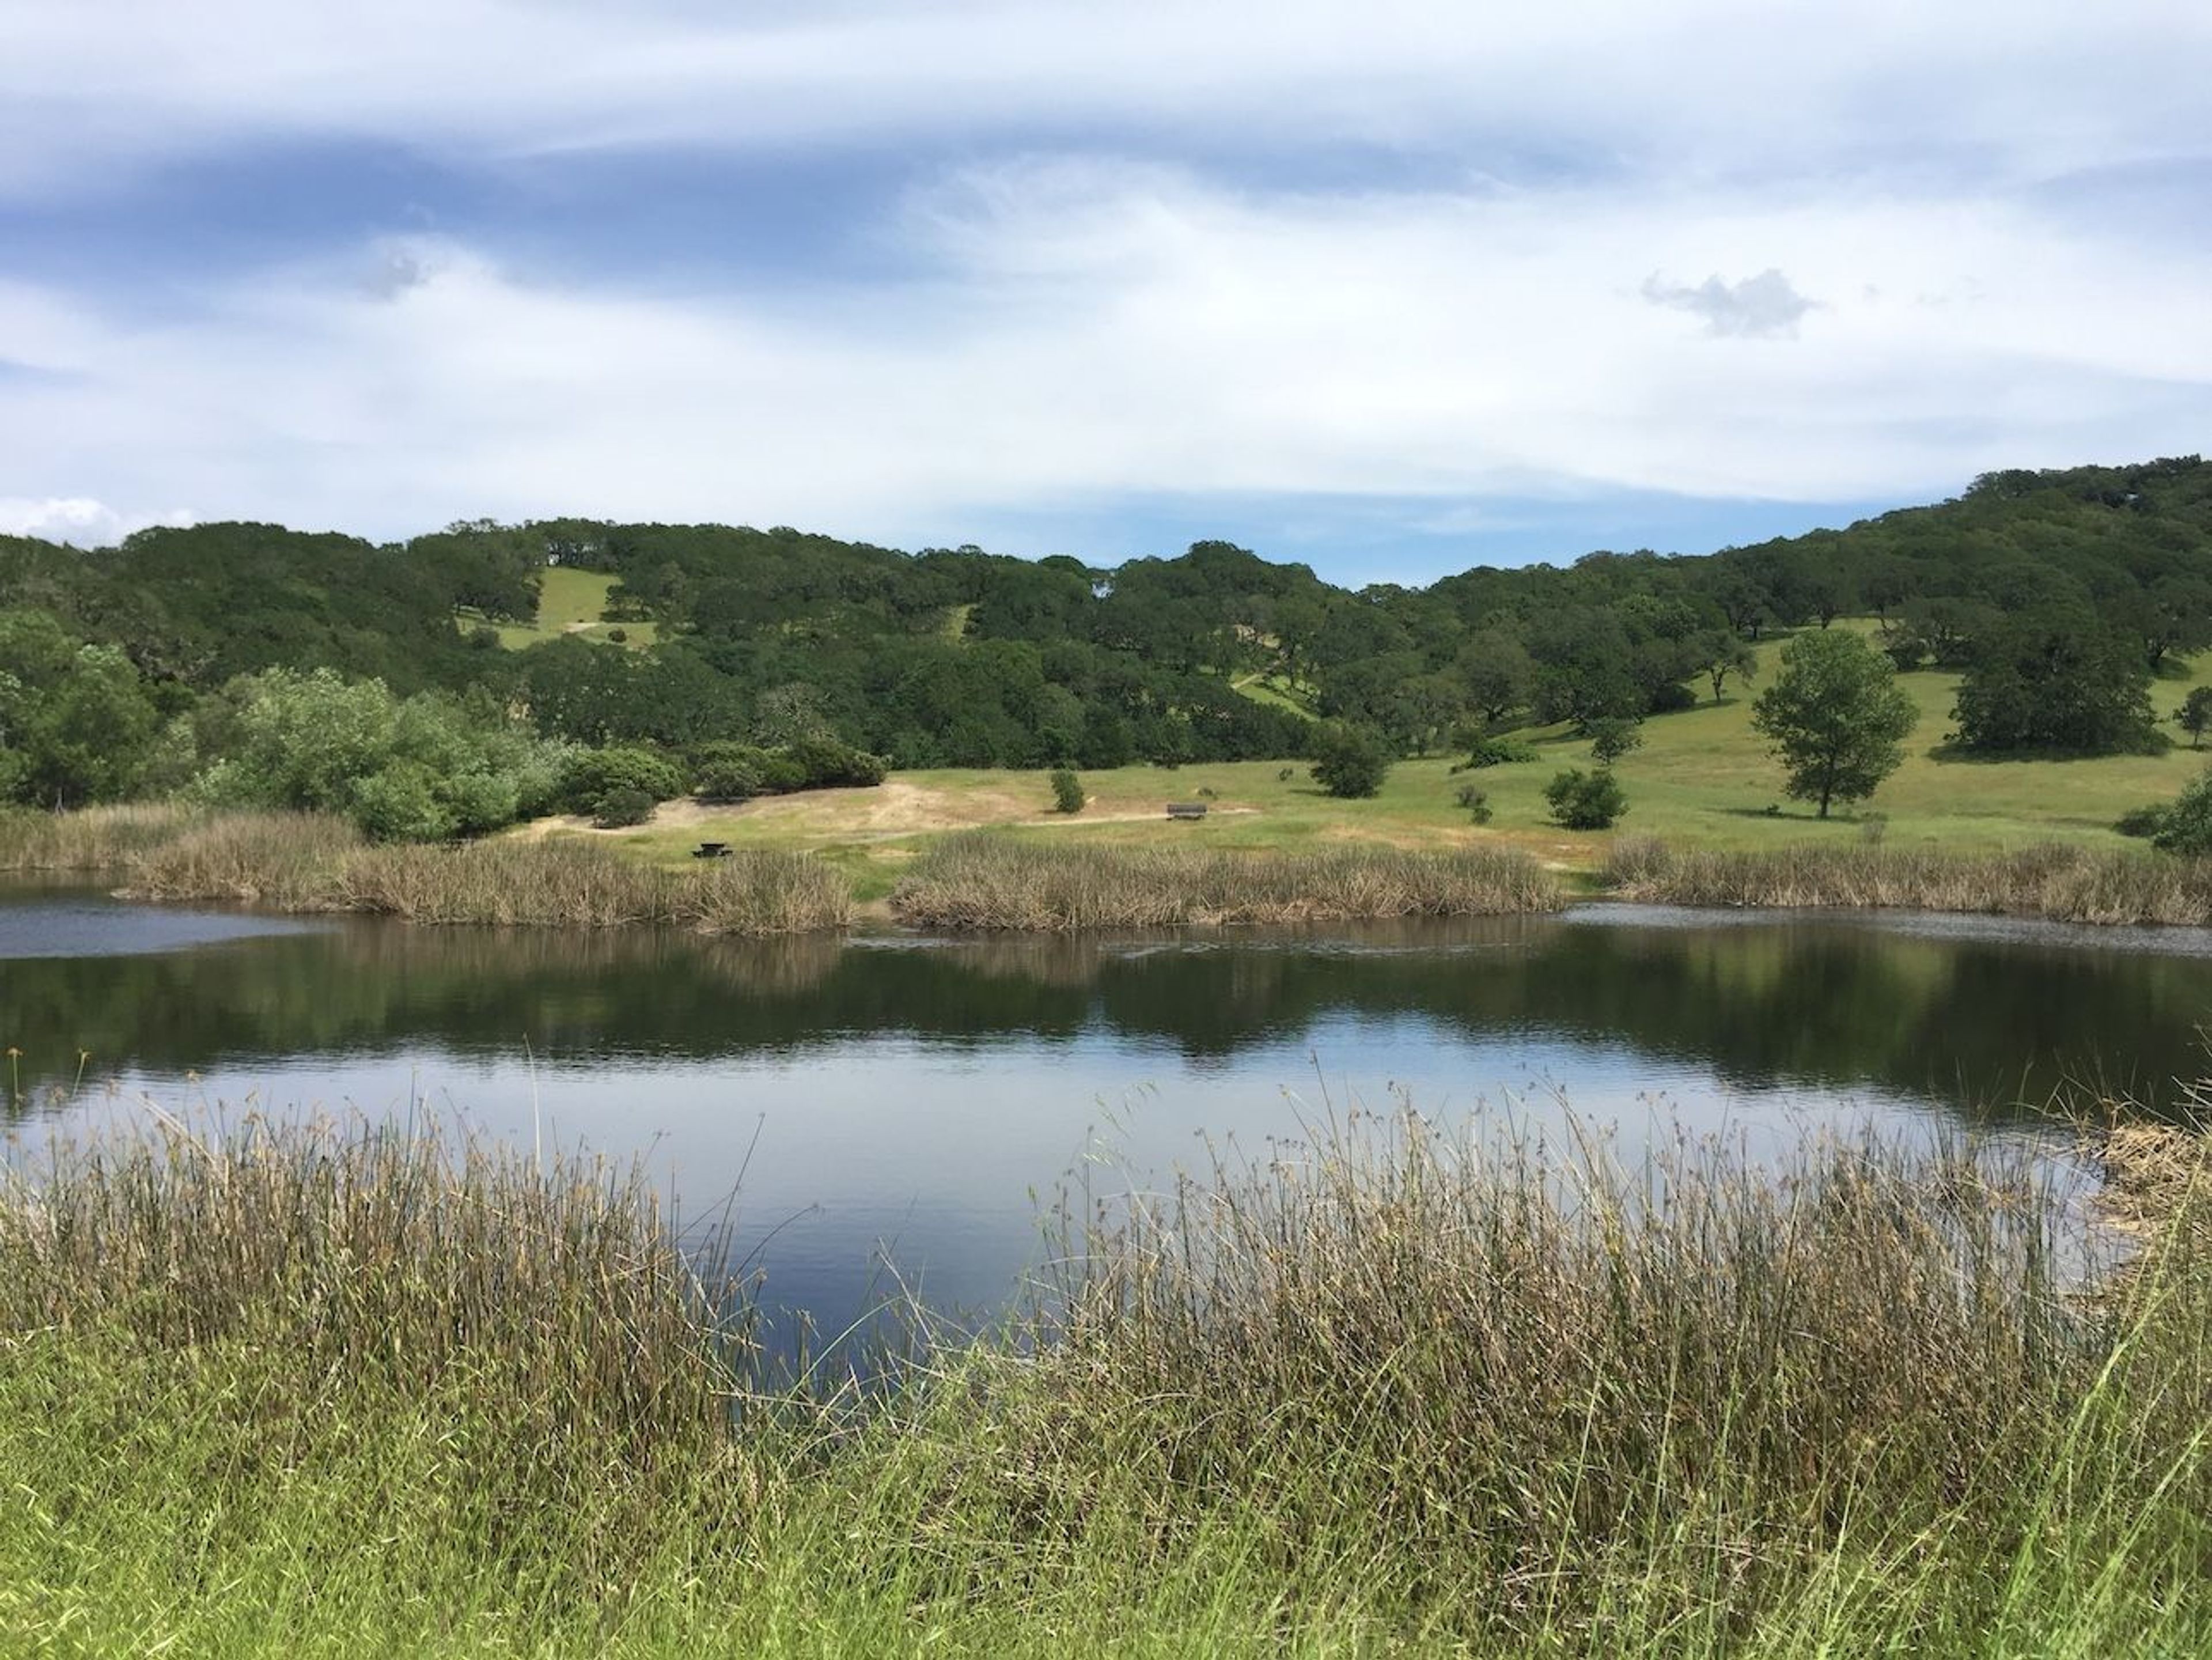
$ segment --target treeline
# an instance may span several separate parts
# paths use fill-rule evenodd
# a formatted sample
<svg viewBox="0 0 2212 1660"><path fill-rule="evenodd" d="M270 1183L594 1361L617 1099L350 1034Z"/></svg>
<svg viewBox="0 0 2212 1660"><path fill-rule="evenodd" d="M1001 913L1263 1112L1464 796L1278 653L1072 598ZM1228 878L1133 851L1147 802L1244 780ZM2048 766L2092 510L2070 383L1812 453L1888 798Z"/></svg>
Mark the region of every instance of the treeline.
<svg viewBox="0 0 2212 1660"><path fill-rule="evenodd" d="M1110 766L1310 756L1322 721L1367 729L1404 754L1534 723L1634 721L1723 696L1752 671L1751 645L1765 633L1870 616L1897 666L1963 671L1954 741L1982 751L2082 753L2156 745L2147 686L2168 661L2212 644L2212 468L2190 456L2129 467L1987 474L1954 502L1701 557L1598 551L1566 565L1472 569L1419 589L1381 584L1351 592L1221 541L1107 569L1062 556L1030 562L964 547L908 553L781 528L478 521L392 544L240 523L148 530L90 553L21 538L0 542L0 798L63 804L186 787L219 794L252 774L257 702L381 682L362 734L330 739L349 794L380 772L382 824L461 832L554 799L568 751L641 747L716 780L789 787L792 753L877 757L878 766ZM534 617L544 575L556 565L611 575L607 620L655 623L650 647L567 635L507 651L495 625Z"/></svg>

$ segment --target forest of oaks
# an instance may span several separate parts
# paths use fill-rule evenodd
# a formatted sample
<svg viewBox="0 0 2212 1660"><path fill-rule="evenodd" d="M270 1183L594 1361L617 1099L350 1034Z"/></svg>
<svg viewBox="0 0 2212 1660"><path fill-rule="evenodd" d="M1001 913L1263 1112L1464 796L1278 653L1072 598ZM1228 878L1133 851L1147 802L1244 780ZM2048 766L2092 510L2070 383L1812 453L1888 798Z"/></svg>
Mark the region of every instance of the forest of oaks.
<svg viewBox="0 0 2212 1660"><path fill-rule="evenodd" d="M1952 742L2003 753L2085 753L2160 745L2144 693L2162 665L2212 644L2212 468L2193 455L2136 465L1984 474L1954 501L1699 557L1600 550L1561 565L1472 569L1421 587L1342 588L1224 541L1101 569L1066 556L1029 561L965 546L909 553L792 530L562 520L463 523L394 544L244 522L145 530L101 550L0 538L0 797L52 805L175 789L270 797L251 751L296 740L301 689L368 697L356 711L391 743L416 742L412 773L392 786L390 833L477 829L544 803L529 782L421 816L454 770L514 769L455 733L576 751L640 745L680 757L707 746L825 745L900 768L1127 764L1307 756L1319 721L1367 728L1395 753L1418 753L1524 724L1658 716L1720 691L1763 632L1866 617L1895 664L1965 672ZM499 625L530 623L552 570L605 574L607 626L503 645ZM273 792L314 806L313 783Z"/></svg>

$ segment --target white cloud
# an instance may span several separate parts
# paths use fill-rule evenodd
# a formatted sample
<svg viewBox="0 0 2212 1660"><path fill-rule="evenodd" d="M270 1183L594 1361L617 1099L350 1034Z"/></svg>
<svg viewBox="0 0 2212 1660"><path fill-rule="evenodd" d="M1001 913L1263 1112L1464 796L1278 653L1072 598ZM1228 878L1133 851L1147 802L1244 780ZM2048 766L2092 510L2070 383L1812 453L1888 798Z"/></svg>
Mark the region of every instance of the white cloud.
<svg viewBox="0 0 2212 1660"><path fill-rule="evenodd" d="M1771 267L1756 276L1729 283L1715 273L1696 287L1666 282L1656 272L1642 285L1642 295L1651 303L1691 313L1705 319L1707 333L1720 337L1795 337L1799 321L1819 303L1799 294L1780 270Z"/></svg>
<svg viewBox="0 0 2212 1660"><path fill-rule="evenodd" d="M0 534L36 538L81 547L110 546L131 532L155 524L183 526L195 522L195 515L182 508L148 516L124 514L101 502L87 497L33 499L0 496Z"/></svg>
<svg viewBox="0 0 2212 1660"><path fill-rule="evenodd" d="M0 15L0 190L65 192L128 165L283 136L362 137L479 159L634 144L761 147L952 132L1019 134L1038 125L1325 143L1344 138L1463 151L1474 168L1505 152L1562 149L1747 177L1836 161L1857 167L1952 155L2030 173L2202 149L2201 103L2212 15L2175 0L2020 0L2002 15L1909 0L1776 7L1747 0L1571 0L1541 7L1489 7L1383 0L1354 9L1336 0L947 0L923 8L890 0L786 10L672 3L610 6L528 0L396 0L348 9L274 0L105 0L99 5L14 6Z"/></svg>
<svg viewBox="0 0 2212 1660"><path fill-rule="evenodd" d="M1922 496L1998 465L2045 465L2194 448L2212 410L2212 337L2192 261L2057 241L2039 222L1974 204L1821 203L1755 211L1702 194L1245 198L1162 167L995 167L916 207L928 276L857 291L681 296L547 283L457 243L380 246L312 269L273 271L223 294L214 313L164 327L121 325L54 295L0 290L0 356L22 355L19 319L35 317L71 343L69 375L0 394L0 449L26 477L69 481L112 502L194 502L205 513L395 534L483 512L514 517L563 512L795 523L903 543L957 539L983 511L1133 492L1311 492L1451 498L1601 486L1808 500ZM1718 352L1648 303L1638 272L1771 266L1836 301L1788 351ZM1979 295L1942 309L1881 297L1939 292ZM410 278L374 293L359 280L364 260Z"/></svg>
<svg viewBox="0 0 2212 1660"><path fill-rule="evenodd" d="M1804 500L1913 498L1986 469L2196 449L2212 412L2212 337L2191 225L2160 233L2028 206L2037 180L2106 166L2207 156L2200 88L2212 75L2212 11L2161 0L2022 0L2002 18L1903 0L1778 9L1748 0L1586 0L1478 13L1447 5L963 0L797 9L408 0L353 12L272 0L111 0L0 10L0 202L89 203L143 166L318 138L361 139L489 174L514 158L627 147L913 157L948 136L970 163L918 189L878 237L890 275L673 291L665 273L580 278L558 246L517 252L471 235L349 243L146 307L0 280L0 448L16 515L60 512L44 493L123 504L113 524L187 500L208 513L395 534L465 514L576 512L793 522L904 542L957 538L988 514L1131 493L1312 492L1434 499L1616 487ZM1302 157L1382 149L1415 157L1426 186L1301 188ZM1723 335L1800 334L1785 350L1723 349L1667 313L1677 307Z"/></svg>

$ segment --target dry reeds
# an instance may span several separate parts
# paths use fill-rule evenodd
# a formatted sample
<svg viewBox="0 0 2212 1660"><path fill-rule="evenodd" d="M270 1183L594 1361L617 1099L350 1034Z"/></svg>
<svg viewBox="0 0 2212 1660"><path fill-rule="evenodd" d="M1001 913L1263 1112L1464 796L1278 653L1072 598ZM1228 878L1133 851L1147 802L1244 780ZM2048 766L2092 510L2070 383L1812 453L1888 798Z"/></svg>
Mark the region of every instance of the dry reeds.
<svg viewBox="0 0 2212 1660"><path fill-rule="evenodd" d="M890 903L900 919L918 926L958 931L999 930L1048 931L1315 921L1548 910L1562 903L1558 885L1534 861L1517 851L1487 848L1433 852L1362 847L1291 854L1041 844L981 831L949 838L929 849L893 891Z"/></svg>
<svg viewBox="0 0 2212 1660"><path fill-rule="evenodd" d="M1449 1134L1412 1115L1352 1122L1310 1150L1230 1168L1073 1237L1041 1394L1020 1423L1043 1505L1073 1504L1104 1463L1126 1463L1134 1490L1154 1493L1164 1531L1214 1502L1261 1505L1287 1549L1350 1535L1422 1563L1432 1587L1525 1630L1609 1560L1688 1527L1753 1573L1771 1552L1831 1548L1845 1513L1934 1517L2012 1503L2021 1461L2061 1433L2111 1349L2055 1269L2067 1213L2023 1161L1994 1163L1967 1150L1887 1150L1869 1142L1821 1145L1779 1173L1711 1152L1681 1152L1624 1171L1590 1142L1561 1157Z"/></svg>
<svg viewBox="0 0 2212 1660"><path fill-rule="evenodd" d="M204 822L137 858L125 891L132 897L161 900L240 899L288 911L385 915L422 923L602 927L660 921L711 933L763 935L842 927L853 911L849 885L828 865L807 854L753 849L676 872L645 865L603 847L563 840L535 842L503 839L448 847L368 844L344 822L315 814L235 814Z"/></svg>
<svg viewBox="0 0 2212 1660"><path fill-rule="evenodd" d="M2212 861L2045 843L2015 852L1976 855L1870 846L1835 847L1810 844L1756 851L1678 849L1651 837L1626 836L1615 842L1602 874L1620 897L1638 901L1719 906L1894 908L2003 915L2092 924L2212 925Z"/></svg>
<svg viewBox="0 0 2212 1660"><path fill-rule="evenodd" d="M64 813L0 808L0 871L101 871L129 867L147 850L167 843L204 817L189 808L168 803L138 803L88 807Z"/></svg>

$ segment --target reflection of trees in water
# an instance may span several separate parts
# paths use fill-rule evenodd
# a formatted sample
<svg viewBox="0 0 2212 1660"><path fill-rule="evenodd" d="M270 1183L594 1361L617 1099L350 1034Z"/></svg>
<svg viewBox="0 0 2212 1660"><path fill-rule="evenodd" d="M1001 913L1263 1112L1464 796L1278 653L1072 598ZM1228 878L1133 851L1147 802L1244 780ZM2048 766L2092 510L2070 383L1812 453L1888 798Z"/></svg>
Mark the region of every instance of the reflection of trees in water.
<svg viewBox="0 0 2212 1660"><path fill-rule="evenodd" d="M2025 943L1907 937L1831 919L1708 927L1600 927L1515 917L1328 932L1149 940L1040 937L848 946L833 935L762 941L711 940L673 932L442 929L371 923L173 954L0 964L0 1047L20 1046L24 1085L70 1079L86 1049L94 1079L125 1067L175 1073L270 1055L419 1046L514 1055L525 1042L556 1056L643 1050L690 1058L801 1050L878 1031L980 1045L1015 1037L1061 1040L1089 1029L1172 1043L1189 1056L1228 1057L1259 1043L1293 1040L1334 1016L1412 1018L1477 1042L1506 1032L1620 1044L1711 1070L1735 1085L1871 1085L1950 1100L2038 1098L2072 1073L2102 1070L2145 1090L2200 1067L2195 1031L2212 1006L2212 962Z"/></svg>

